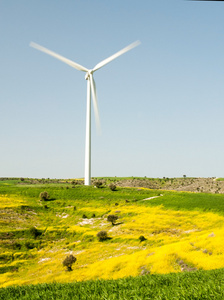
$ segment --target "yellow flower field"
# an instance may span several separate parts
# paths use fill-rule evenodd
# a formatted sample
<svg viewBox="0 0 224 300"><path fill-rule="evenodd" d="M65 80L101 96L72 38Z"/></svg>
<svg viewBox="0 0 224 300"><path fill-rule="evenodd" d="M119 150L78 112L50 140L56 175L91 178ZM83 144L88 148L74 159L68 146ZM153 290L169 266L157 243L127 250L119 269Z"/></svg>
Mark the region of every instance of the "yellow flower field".
<svg viewBox="0 0 224 300"><path fill-rule="evenodd" d="M101 212L110 211L110 214L116 214L119 218L115 227L107 222L106 215L102 217L85 219L73 219L68 207L65 219L61 213L57 215L57 228L65 230L69 234L74 233L74 237L52 240L44 244L41 249L35 248L25 251L14 252L1 248L1 256L8 257L13 254L13 259L4 265L18 267L18 271L0 274L0 287L21 284L33 284L47 282L70 282L101 278L108 279L114 279L123 277L157 273L165 273L187 271L202 269L206 270L224 267L224 217L215 213L204 213L196 211L177 211L165 208L161 205L152 207L132 203L121 205L117 208L108 204L103 207L94 208L86 202L80 210L84 212ZM23 205L28 202L17 197L0 196L0 207L14 207ZM63 258L72 253L78 260L73 267L73 272L66 272L62 265ZM106 230L110 239L100 243L95 235L101 230ZM44 224L40 226L44 231L46 235L51 233L55 228L54 224L44 229ZM139 236L145 236L146 241L140 242Z"/></svg>

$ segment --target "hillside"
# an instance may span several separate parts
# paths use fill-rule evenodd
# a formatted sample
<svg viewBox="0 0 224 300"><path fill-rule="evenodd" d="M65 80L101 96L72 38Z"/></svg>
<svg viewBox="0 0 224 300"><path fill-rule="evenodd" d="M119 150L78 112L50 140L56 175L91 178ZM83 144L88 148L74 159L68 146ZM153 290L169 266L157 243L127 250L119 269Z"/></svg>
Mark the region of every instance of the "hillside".
<svg viewBox="0 0 224 300"><path fill-rule="evenodd" d="M168 178L164 177L163 179L155 178L137 178L133 177L131 178L112 179L117 183L115 184L119 186L130 187L143 187L153 189L175 190L178 191L201 192L206 193L224 193L224 181L220 178L221 179L213 178L175 178Z"/></svg>
<svg viewBox="0 0 224 300"><path fill-rule="evenodd" d="M224 250L223 246L224 226L224 194L182 192L134 187L118 187L115 191L111 191L106 184L100 188L82 186L79 181L16 179L0 180L0 208L1 212L0 249L0 286L57 282L69 282L96 279L115 279L124 277L151 274L161 274L192 271L197 270L210 270L224 267ZM70 254L74 255L77 259L72 272L68 272L62 264L63 260ZM104 241L98 241L97 233L103 230L107 232L109 238ZM119 218L113 226L107 219L108 214L114 214ZM44 191L48 191L50 198L46 201L40 200L39 194ZM145 240L141 241L139 236L144 236ZM116 178L116 182L123 180Z"/></svg>

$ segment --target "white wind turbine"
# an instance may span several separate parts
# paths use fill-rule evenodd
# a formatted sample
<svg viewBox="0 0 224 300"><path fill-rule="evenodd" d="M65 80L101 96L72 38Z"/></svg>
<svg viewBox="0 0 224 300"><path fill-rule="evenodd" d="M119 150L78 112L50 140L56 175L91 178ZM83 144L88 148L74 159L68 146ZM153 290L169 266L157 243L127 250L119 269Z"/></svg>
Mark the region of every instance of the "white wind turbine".
<svg viewBox="0 0 224 300"><path fill-rule="evenodd" d="M30 43L30 46L48 54L60 60L74 68L80 71L86 72L85 78L87 81L87 102L86 123L86 133L85 156L85 185L91 185L91 95L92 93L96 125L99 132L100 130L100 122L99 115L97 98L95 80L94 82L93 73L107 64L121 55L132 49L141 43L137 41L119 51L113 55L104 60L99 63L92 69L88 69L79 64L68 59L33 42Z"/></svg>

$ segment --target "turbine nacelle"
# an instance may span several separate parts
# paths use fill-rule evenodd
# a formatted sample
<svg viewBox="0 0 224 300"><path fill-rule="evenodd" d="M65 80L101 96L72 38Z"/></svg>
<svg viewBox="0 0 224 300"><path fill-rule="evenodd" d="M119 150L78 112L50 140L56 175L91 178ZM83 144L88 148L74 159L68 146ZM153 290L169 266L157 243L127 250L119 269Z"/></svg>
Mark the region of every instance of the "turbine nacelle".
<svg viewBox="0 0 224 300"><path fill-rule="evenodd" d="M86 72L85 79L88 80L89 80L91 75L92 75L94 71L92 70L88 70L88 72Z"/></svg>

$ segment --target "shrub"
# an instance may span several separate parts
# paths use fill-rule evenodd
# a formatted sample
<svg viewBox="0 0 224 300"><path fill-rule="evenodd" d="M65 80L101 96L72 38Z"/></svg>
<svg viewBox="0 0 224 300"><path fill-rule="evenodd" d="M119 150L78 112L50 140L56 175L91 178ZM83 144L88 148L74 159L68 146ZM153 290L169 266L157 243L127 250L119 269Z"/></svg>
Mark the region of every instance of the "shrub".
<svg viewBox="0 0 224 300"><path fill-rule="evenodd" d="M49 199L49 195L48 192L44 191L45 192L41 192L39 196L40 197L40 201L41 200L47 201L45 200Z"/></svg>
<svg viewBox="0 0 224 300"><path fill-rule="evenodd" d="M72 266L76 261L77 260L76 257L72 256L74 255L70 255L66 257L63 262L63 266L67 267L67 271L72 271Z"/></svg>
<svg viewBox="0 0 224 300"><path fill-rule="evenodd" d="M27 241L26 243L25 241L25 246L27 249L31 249L35 248L35 247L34 243Z"/></svg>
<svg viewBox="0 0 224 300"><path fill-rule="evenodd" d="M29 230L30 234L35 238L36 238L42 234L42 232L35 227L31 227Z"/></svg>
<svg viewBox="0 0 224 300"><path fill-rule="evenodd" d="M118 218L118 216L114 215L108 215L107 220L108 221L112 223L112 225L115 225L115 223Z"/></svg>
<svg viewBox="0 0 224 300"><path fill-rule="evenodd" d="M20 181L24 181L25 179L21 177L20 180Z"/></svg>
<svg viewBox="0 0 224 300"><path fill-rule="evenodd" d="M99 241L103 241L107 239L108 238L107 233L106 231L101 231L97 233L97 238L98 236Z"/></svg>
<svg viewBox="0 0 224 300"><path fill-rule="evenodd" d="M116 189L116 185L114 183L110 183L109 186L109 187L111 191L115 191Z"/></svg>
<svg viewBox="0 0 224 300"><path fill-rule="evenodd" d="M98 180L94 182L94 186L98 187L96 188L101 188L103 186L103 182L99 180Z"/></svg>
<svg viewBox="0 0 224 300"><path fill-rule="evenodd" d="M14 250L19 249L20 250L22 246L20 243L16 242L12 244L13 249L16 249Z"/></svg>
<svg viewBox="0 0 224 300"><path fill-rule="evenodd" d="M142 234L139 238L140 242L147 240L146 239Z"/></svg>

